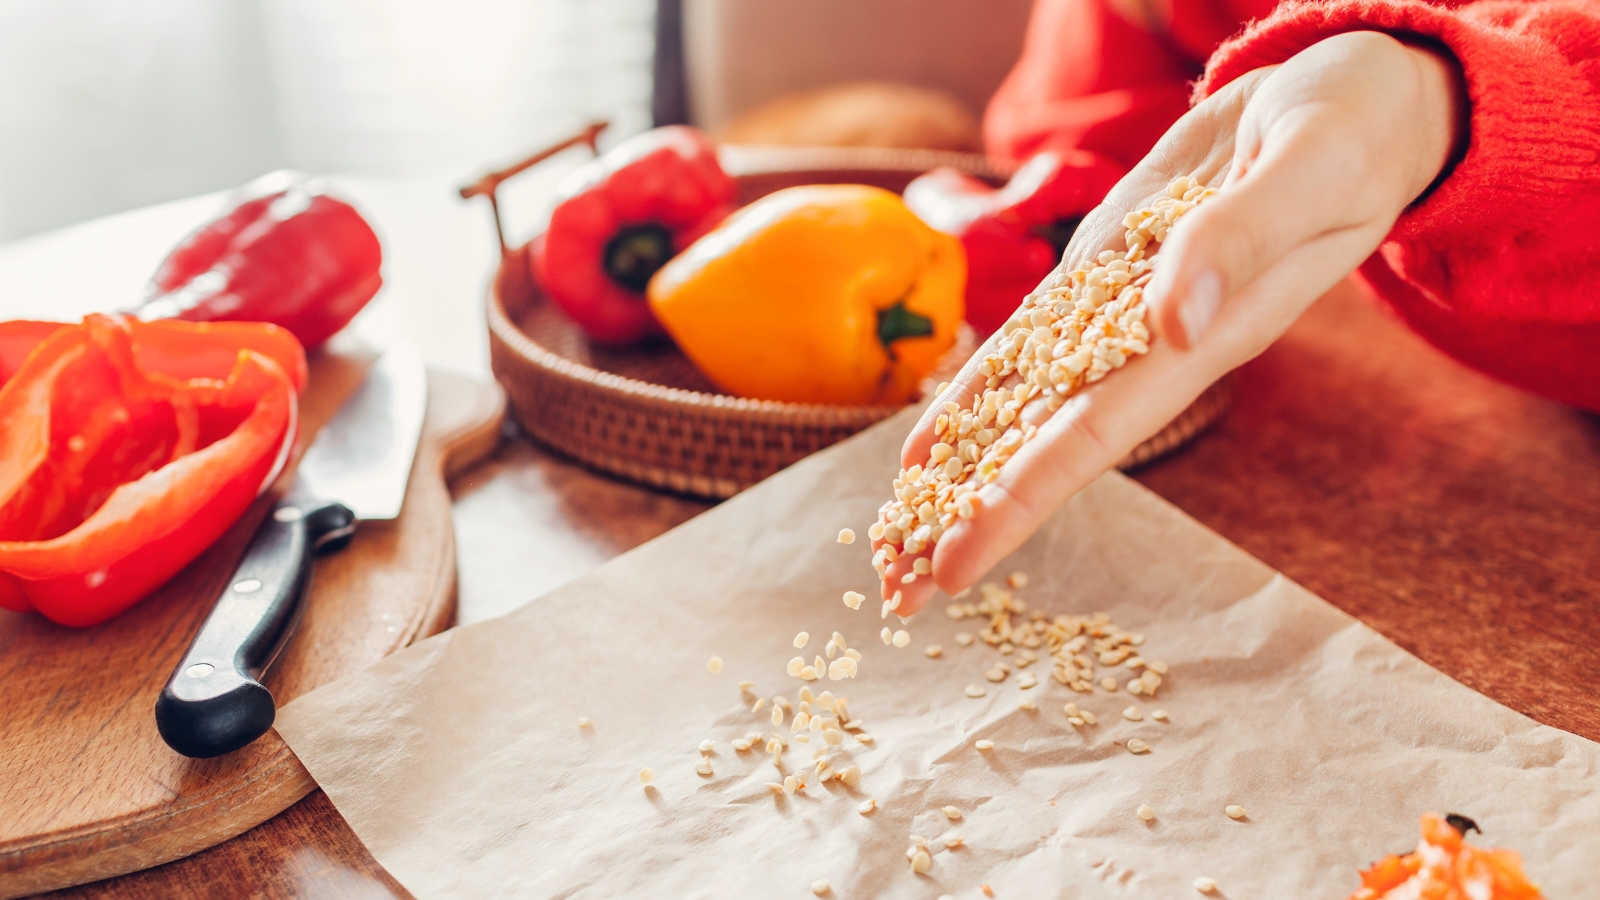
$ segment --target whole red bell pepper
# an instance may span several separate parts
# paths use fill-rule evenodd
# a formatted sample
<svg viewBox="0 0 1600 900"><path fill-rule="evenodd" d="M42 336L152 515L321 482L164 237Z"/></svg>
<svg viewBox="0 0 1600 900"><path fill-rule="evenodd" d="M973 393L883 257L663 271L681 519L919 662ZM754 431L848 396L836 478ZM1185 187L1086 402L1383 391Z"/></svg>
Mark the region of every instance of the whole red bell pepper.
<svg viewBox="0 0 1600 900"><path fill-rule="evenodd" d="M89 626L116 615L176 573L222 534L272 481L286 462L297 430L297 396L308 378L303 350L290 332L264 323L141 322L122 316L91 315L76 325L30 322L0 322L0 326L0 466L0 606L20 611L35 610L63 625Z"/></svg>
<svg viewBox="0 0 1600 900"><path fill-rule="evenodd" d="M321 183L294 173L272 173L237 191L225 212L187 237L165 258L133 313L144 320L174 318L191 321L254 321L274 323L292 332L306 348L318 346L347 324L375 294L381 285L381 246L371 227L351 205L326 194Z"/></svg>
<svg viewBox="0 0 1600 900"><path fill-rule="evenodd" d="M983 336L1001 326L1025 298L1058 263L1077 225L1104 197L1125 172L1118 163L1085 151L1070 150L1041 152L1016 171L1005 187L996 189L984 181L949 168L938 168L912 181L903 194L906 204L931 226L961 239L967 252L966 319Z"/></svg>
<svg viewBox="0 0 1600 900"><path fill-rule="evenodd" d="M737 186L718 163L715 146L701 131L685 126L664 126L628 139L562 181L547 230L532 242L529 255L532 274L541 289L593 339L606 344L625 344L663 333L648 304L644 291L655 271L733 211Z"/></svg>

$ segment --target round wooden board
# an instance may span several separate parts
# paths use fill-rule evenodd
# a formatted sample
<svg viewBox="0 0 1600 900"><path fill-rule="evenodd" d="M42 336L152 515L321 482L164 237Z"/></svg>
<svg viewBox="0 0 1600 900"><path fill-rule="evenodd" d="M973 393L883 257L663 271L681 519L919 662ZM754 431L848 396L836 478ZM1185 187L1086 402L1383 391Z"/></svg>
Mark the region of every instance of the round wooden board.
<svg viewBox="0 0 1600 900"><path fill-rule="evenodd" d="M310 792L315 783L274 731L239 752L211 760L188 760L165 747L154 726L155 698L225 582L268 503L257 503L219 542L153 595L112 621L82 631L56 626L39 616L0 612L0 898L11 898L154 866L218 844L277 814ZM345 551L318 560L300 628L264 680L280 704L449 626L454 618L456 578L453 524L446 479L491 452L498 441L505 400L498 386L431 371L426 419L401 515L393 522L365 523ZM312 379L302 403L302 448L358 384L374 356L362 347L317 354L311 361Z"/></svg>

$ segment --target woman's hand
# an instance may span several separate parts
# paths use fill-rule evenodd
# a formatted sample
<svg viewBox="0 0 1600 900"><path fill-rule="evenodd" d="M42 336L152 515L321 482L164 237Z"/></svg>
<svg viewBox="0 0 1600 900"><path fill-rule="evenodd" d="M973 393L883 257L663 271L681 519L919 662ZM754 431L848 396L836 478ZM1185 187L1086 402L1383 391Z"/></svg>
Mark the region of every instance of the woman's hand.
<svg viewBox="0 0 1600 900"><path fill-rule="evenodd" d="M934 548L932 577L901 585L913 562L909 554L893 562L885 575L883 597L903 591L900 616L918 611L938 587L952 593L968 586L1024 542L1053 510L1174 418L1217 378L1263 351L1317 298L1371 255L1403 210L1435 181L1459 144L1464 101L1454 61L1376 32L1355 32L1326 39L1279 66L1259 69L1231 83L1186 114L1080 226L1064 256L1069 269L1108 248L1120 248L1124 215L1148 204L1178 175L1192 175L1222 190L1176 225L1159 251L1157 273L1147 292L1153 336L1150 353L1075 395L1051 416L1037 400L1022 412L1023 421L1040 425L1038 434L979 493L983 509L972 519L957 519ZM902 467L927 460L941 397L931 405L904 445ZM971 397L984 380L975 369L987 346L966 367L946 395Z"/></svg>

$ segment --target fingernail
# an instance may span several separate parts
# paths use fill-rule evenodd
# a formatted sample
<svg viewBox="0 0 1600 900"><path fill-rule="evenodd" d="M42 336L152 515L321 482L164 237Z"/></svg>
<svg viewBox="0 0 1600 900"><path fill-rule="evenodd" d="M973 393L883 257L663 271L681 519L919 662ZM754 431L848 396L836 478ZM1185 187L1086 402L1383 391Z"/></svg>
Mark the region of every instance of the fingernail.
<svg viewBox="0 0 1600 900"><path fill-rule="evenodd" d="M1204 272L1192 281L1178 311L1179 318L1191 348L1208 329L1222 302L1220 277L1215 272Z"/></svg>

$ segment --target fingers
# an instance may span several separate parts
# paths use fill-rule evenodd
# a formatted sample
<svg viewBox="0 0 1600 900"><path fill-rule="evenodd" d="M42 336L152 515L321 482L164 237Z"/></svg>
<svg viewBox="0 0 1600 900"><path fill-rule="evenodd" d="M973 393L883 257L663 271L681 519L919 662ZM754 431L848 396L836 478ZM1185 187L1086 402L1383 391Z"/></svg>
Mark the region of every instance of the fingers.
<svg viewBox="0 0 1600 900"><path fill-rule="evenodd" d="M985 343L969 358L960 371L945 390L933 398L909 433L903 446L901 468L908 468L914 464L926 461L930 450L935 440L933 427L944 403L951 400L958 402L963 395L969 400L972 392L981 391L986 379L977 371L985 355L991 352L997 340L997 335L991 335Z"/></svg>
<svg viewBox="0 0 1600 900"><path fill-rule="evenodd" d="M1386 229L1370 226L1337 230L1294 249L1225 305L1201 344L1185 352L1165 343L1153 344L1149 353L1075 396L1042 425L1037 435L1002 468L998 479L979 490L983 510L976 517L956 521L934 548L932 571L939 587L952 595L969 586L1017 549L1055 509L1173 419L1218 377L1264 350L1294 322L1308 305L1338 281L1380 241Z"/></svg>
<svg viewBox="0 0 1600 900"><path fill-rule="evenodd" d="M895 594L900 594L901 600L891 611L898 616L908 617L923 609L939 587L933 575L920 575L908 583L904 581L905 575L913 573L913 557L907 555L899 558L886 570L882 583L882 599L891 603Z"/></svg>
<svg viewBox="0 0 1600 900"><path fill-rule="evenodd" d="M1350 142L1317 121L1282 127L1252 158L1251 148L1241 147L1223 190L1177 224L1161 249L1160 264L1148 294L1156 332L1181 350L1194 346L1214 321L1224 302L1282 259L1286 253L1318 235L1359 223L1349 208L1347 187L1360 178L1360 162L1344 151Z"/></svg>

